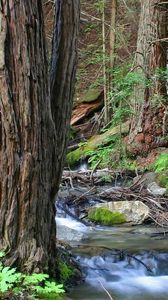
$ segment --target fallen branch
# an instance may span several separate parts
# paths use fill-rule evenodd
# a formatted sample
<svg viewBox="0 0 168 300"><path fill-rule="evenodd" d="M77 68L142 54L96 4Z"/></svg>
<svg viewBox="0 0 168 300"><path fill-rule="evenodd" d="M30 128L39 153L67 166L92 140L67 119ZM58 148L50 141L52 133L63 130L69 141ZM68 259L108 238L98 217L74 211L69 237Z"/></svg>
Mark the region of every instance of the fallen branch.
<svg viewBox="0 0 168 300"><path fill-rule="evenodd" d="M110 294L106 288L105 288L100 280L98 280L100 283L103 289L106 293L108 296L110 300L113 300L112 296Z"/></svg>

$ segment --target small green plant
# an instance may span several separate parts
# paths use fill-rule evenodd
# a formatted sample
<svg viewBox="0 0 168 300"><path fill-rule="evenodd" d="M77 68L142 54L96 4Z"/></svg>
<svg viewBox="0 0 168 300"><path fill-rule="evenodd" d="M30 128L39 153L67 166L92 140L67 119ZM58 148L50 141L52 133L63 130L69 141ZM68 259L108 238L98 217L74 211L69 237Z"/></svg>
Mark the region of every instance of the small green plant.
<svg viewBox="0 0 168 300"><path fill-rule="evenodd" d="M105 175L101 177L101 181L105 183L111 183L113 179L114 178L110 175Z"/></svg>
<svg viewBox="0 0 168 300"><path fill-rule="evenodd" d="M94 169L98 162L100 162L102 166L107 166L109 162L110 156L112 152L112 145L108 145L110 146L99 147L98 149L89 151L88 150L87 155L89 155L90 156L88 161L91 167L92 168Z"/></svg>
<svg viewBox="0 0 168 300"><path fill-rule="evenodd" d="M57 299L58 295L62 294L66 291L63 288L63 284L58 284L55 282L45 281L45 283L44 287L42 287L39 285L35 286L34 288L39 297L45 299L43 298L50 299Z"/></svg>
<svg viewBox="0 0 168 300"><path fill-rule="evenodd" d="M93 29L97 28L97 25L92 22L93 23L90 22L89 24L85 25L84 29L81 31L84 33L90 33L92 30Z"/></svg>
<svg viewBox="0 0 168 300"><path fill-rule="evenodd" d="M63 288L63 284L59 284L53 281L49 281L49 275L47 274L40 273L38 274L34 273L30 275L26 275L22 273L17 272L16 268L12 268L8 266L7 267L3 265L2 261L0 261L0 298L3 299L3 298L7 292L11 292L11 294L17 295L22 292L23 295L28 295L28 299L40 299L45 297L47 299L57 299L57 297L61 294L65 292ZM5 252L1 251L0 252L0 259L1 259L5 256Z"/></svg>
<svg viewBox="0 0 168 300"><path fill-rule="evenodd" d="M9 289L12 288L15 283L19 282L19 281L21 277L21 273L17 273L16 270L16 268L12 268L3 266L2 262L0 260L0 293L4 293L5 292ZM4 251L0 251L0 259L1 259L5 256L5 252Z"/></svg>
<svg viewBox="0 0 168 300"><path fill-rule="evenodd" d="M16 284L20 281L21 277L21 273L17 273L16 270L16 268L5 267L4 268L2 264L0 266L0 292L3 293L9 290L10 289Z"/></svg>
<svg viewBox="0 0 168 300"><path fill-rule="evenodd" d="M154 165L154 168L157 173L163 172L168 170L168 153L163 153L163 155L162 153L156 161Z"/></svg>
<svg viewBox="0 0 168 300"><path fill-rule="evenodd" d="M158 173L157 179L160 185L166 188L168 192L168 153L162 153L155 162L154 165L154 169L156 173Z"/></svg>
<svg viewBox="0 0 168 300"><path fill-rule="evenodd" d="M112 119L111 126L115 126L118 124L120 124L130 117L134 113L131 104L131 102L127 100L132 96L135 86L141 82L142 82L142 84L146 85L144 77L140 74L136 72L130 72L129 70L125 71L125 66L122 67L118 68L117 67L113 74L114 78L113 79L113 83L114 87L113 91L109 93L109 99L111 99L111 109L113 113L113 117Z"/></svg>

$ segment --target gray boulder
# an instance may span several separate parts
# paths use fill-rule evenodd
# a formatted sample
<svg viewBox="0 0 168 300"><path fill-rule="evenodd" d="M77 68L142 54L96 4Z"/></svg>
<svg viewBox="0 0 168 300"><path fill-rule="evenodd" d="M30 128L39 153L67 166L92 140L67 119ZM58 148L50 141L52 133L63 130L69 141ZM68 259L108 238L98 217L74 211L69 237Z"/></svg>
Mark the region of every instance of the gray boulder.
<svg viewBox="0 0 168 300"><path fill-rule="evenodd" d="M152 182L148 184L147 189L150 194L158 196L163 196L166 192L166 188L163 188L159 186L156 182Z"/></svg>
<svg viewBox="0 0 168 300"><path fill-rule="evenodd" d="M139 201L113 201L109 202L98 204L95 205L94 208L99 207L106 208L111 211L114 212L119 212L123 214L124 214L126 221L134 225L138 224L142 224L144 221L149 215L149 207L144 204L143 202ZM90 208L93 209L93 208L94 207Z"/></svg>

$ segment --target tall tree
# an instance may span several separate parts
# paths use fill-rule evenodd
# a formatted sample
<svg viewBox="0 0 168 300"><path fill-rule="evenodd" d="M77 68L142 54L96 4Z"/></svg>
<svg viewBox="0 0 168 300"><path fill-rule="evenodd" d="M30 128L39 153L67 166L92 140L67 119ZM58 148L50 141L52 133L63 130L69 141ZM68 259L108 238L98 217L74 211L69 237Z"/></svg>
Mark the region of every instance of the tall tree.
<svg viewBox="0 0 168 300"><path fill-rule="evenodd" d="M116 22L117 6L117 0L111 0L111 14L110 31L110 67L111 73L112 73L114 67L115 55L115 48L116 32ZM110 88L111 86L112 88L112 74L111 76Z"/></svg>
<svg viewBox="0 0 168 300"><path fill-rule="evenodd" d="M103 81L104 99L104 121L105 125L108 124L109 120L109 101L108 96L107 79L107 74L106 57L106 39L105 22L105 3L103 0L101 4L102 5L101 9L102 13L102 47L103 53L102 51L103 57L102 55L103 61Z"/></svg>
<svg viewBox="0 0 168 300"><path fill-rule="evenodd" d="M163 144L163 137L165 133L165 120L167 105L164 97L166 97L166 80L163 79L164 76L156 75L158 69L158 74L166 70L167 64L167 41L168 35L167 28L168 6L168 1L154 0L141 0L141 11L138 36L135 69L142 75L143 79L135 88L134 99L135 100L134 105L135 116L132 121L131 125L130 140L134 140L135 136L140 133L142 142L146 144L146 150L148 151L150 147L155 147Z"/></svg>
<svg viewBox="0 0 168 300"><path fill-rule="evenodd" d="M37 270L46 270L51 266L55 267L56 250L55 241L56 237L55 220L55 195L58 189L65 151L74 87L77 51L77 41L79 18L79 0L56 0L56 17L54 29L53 50L49 85L48 80L48 68L45 43L43 17L41 0L1 0L0 5L0 125L0 247L8 250L9 263L16 262L23 269L28 271Z"/></svg>

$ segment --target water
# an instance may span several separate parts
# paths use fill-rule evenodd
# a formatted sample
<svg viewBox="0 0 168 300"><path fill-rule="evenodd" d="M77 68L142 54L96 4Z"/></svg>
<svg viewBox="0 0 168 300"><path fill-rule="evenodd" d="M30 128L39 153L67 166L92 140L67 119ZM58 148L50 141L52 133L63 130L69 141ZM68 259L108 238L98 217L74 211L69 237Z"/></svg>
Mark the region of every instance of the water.
<svg viewBox="0 0 168 300"><path fill-rule="evenodd" d="M136 259L125 258L121 260L115 255L111 255L103 257L101 256L95 256L90 258L84 257L78 257L77 259L84 271L86 276L86 280L85 284L74 288L70 296L74 299L88 300L95 299L93 300L99 299L103 300L108 299L107 294L103 291L103 287L108 290L114 299L119 300L151 300L155 299L159 300L163 299L168 300L168 254L164 253L155 253L147 252L134 256L141 260L152 269L152 273L146 270L145 266L135 260Z"/></svg>
<svg viewBox="0 0 168 300"><path fill-rule="evenodd" d="M69 297L74 300L105 300L110 299L105 290L106 288L115 300L168 300L168 241L162 237L153 235L157 230L156 228L146 227L115 227L109 228L105 227L87 228L82 224L70 219L58 218L59 227L63 225L68 229L75 230L74 240L71 235L71 244L73 247L73 252L85 275L85 283L76 287L70 292ZM125 250L125 252L114 250L115 249ZM64 239L63 234L61 239ZM68 240L68 237L64 237Z"/></svg>

